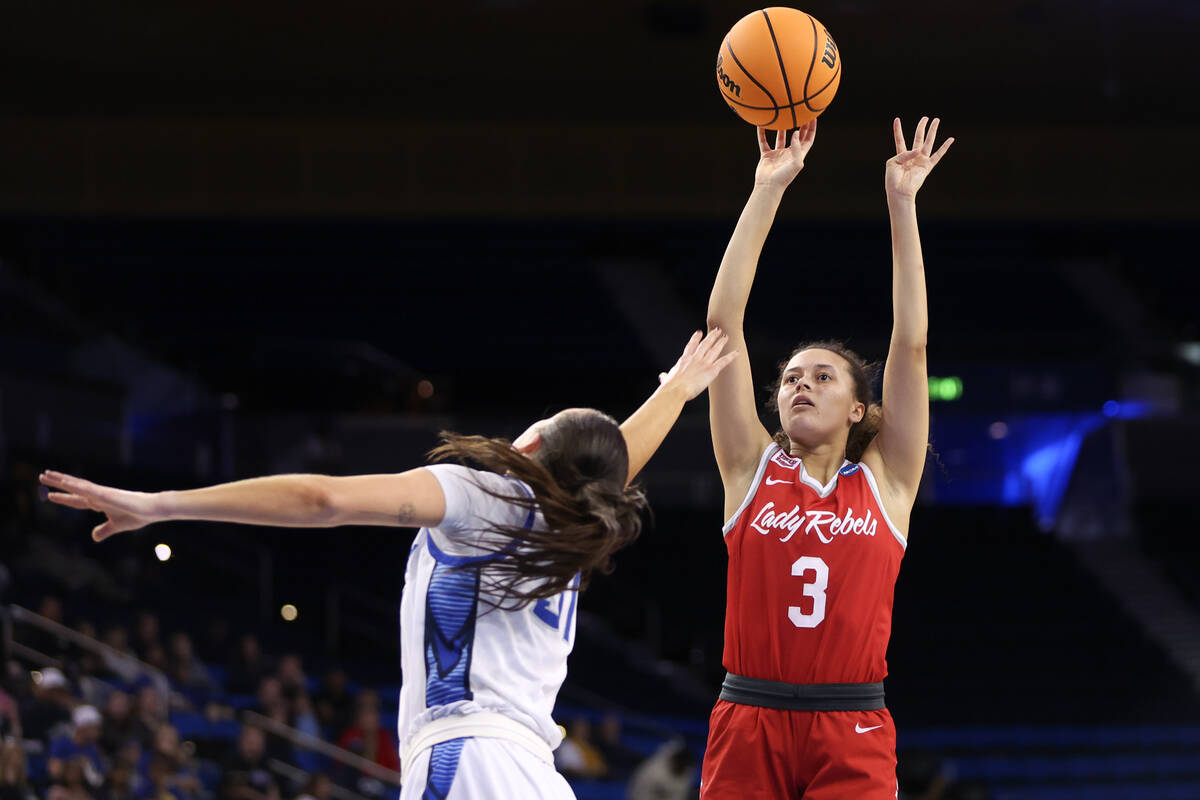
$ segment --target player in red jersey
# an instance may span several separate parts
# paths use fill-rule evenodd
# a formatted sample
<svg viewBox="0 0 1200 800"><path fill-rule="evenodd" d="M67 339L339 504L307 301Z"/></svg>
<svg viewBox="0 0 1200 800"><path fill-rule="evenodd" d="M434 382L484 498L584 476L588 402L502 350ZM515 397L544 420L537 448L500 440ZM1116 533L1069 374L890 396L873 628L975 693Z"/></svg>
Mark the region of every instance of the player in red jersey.
<svg viewBox="0 0 1200 800"><path fill-rule="evenodd" d="M727 248L710 297L708 325L722 327L740 355L710 386L710 418L714 449L725 491L725 540L729 554L724 661L728 674L712 714L701 788L702 800L803 798L807 800L880 800L897 797L895 731L883 694L894 585L905 548L910 515L924 465L928 438L927 327L926 292L915 205L916 193L954 139L933 150L939 120L920 120L908 149L899 119L893 121L896 155L886 162L885 182L893 246L893 331L883 376L883 407L872 404L870 383L861 358L837 343L825 342L799 347L782 368L775 397L782 430L773 438L759 419L742 323L759 255L785 189L802 169L817 132L815 120L769 147L764 130L757 130L761 156L752 193Z"/></svg>

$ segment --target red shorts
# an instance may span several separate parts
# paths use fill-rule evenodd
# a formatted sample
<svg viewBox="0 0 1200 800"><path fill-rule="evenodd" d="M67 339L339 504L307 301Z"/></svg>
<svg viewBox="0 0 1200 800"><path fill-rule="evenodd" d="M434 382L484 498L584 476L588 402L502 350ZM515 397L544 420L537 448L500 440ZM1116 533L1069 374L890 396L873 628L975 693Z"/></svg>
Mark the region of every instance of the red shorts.
<svg viewBox="0 0 1200 800"><path fill-rule="evenodd" d="M888 710L820 712L778 710L718 700L710 717L708 743L702 769L701 800L893 800L899 795L896 774L896 731Z"/></svg>

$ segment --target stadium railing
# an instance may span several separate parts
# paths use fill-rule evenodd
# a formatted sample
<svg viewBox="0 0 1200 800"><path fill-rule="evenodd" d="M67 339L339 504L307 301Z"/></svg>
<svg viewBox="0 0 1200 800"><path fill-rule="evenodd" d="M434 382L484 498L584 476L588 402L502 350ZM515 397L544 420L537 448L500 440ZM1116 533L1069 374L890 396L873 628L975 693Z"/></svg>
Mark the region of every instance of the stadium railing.
<svg viewBox="0 0 1200 800"><path fill-rule="evenodd" d="M14 633L14 623L23 624L39 629L84 650L97 654L110 669L130 675L142 675L149 679L161 695L163 714L170 706L170 684L168 678L161 670L127 653L123 653L102 642L16 604L11 604L3 610L3 632L5 652L43 666L63 666L59 660L32 648L16 640Z"/></svg>

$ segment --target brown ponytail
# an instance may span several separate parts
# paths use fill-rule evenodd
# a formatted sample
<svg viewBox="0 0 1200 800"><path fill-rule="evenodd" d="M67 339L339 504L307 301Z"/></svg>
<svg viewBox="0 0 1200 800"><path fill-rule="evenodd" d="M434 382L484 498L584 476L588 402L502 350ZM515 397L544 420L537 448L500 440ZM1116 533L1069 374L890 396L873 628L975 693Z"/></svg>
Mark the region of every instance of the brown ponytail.
<svg viewBox="0 0 1200 800"><path fill-rule="evenodd" d="M854 387L855 399L867 406L862 420L851 426L847 441L845 458L852 462L860 462L867 448L879 431L882 418L882 405L873 402L872 384L878 373L880 364L874 363L869 364L842 342L826 340L801 344L779 365L779 377L774 386L768 406L778 414L778 390L788 363L798 354L808 349L824 349L839 355L847 362ZM786 452L790 452L791 440L783 430L778 430L772 439Z"/></svg>
<svg viewBox="0 0 1200 800"><path fill-rule="evenodd" d="M600 412L589 409L563 413L541 432L542 444L530 457L514 450L509 440L442 432L440 445L428 453L431 461L471 462L488 471L517 478L533 489L533 498L517 490L510 495L479 487L494 497L530 511L541 511L546 528L497 525L487 530L496 537L484 537L483 547L501 556L481 568L482 595L489 604L504 610L515 610L541 598L550 597L570 588L576 574L580 574L579 590L587 586L594 569L606 574L613 570L613 554L636 539L642 527L640 512L647 504L641 488L625 485L629 457L617 421Z"/></svg>

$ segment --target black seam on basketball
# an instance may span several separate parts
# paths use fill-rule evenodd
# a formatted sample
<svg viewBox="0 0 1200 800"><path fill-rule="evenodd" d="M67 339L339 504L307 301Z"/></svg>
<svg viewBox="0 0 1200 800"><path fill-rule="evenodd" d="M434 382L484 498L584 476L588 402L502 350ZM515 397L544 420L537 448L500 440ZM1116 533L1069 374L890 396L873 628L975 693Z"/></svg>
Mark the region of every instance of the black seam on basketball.
<svg viewBox="0 0 1200 800"><path fill-rule="evenodd" d="M766 87L758 81L754 77L744 66L740 61L734 52L730 43L726 40L726 48L729 54L739 68L767 97L775 108L780 107L776 100Z"/></svg>
<svg viewBox="0 0 1200 800"><path fill-rule="evenodd" d="M805 105L812 110L817 111L821 111L828 107L828 103L824 106L818 109L811 106L808 101L820 95L830 86L840 73L841 65L840 60L835 70L834 74L824 86L812 95L805 98Z"/></svg>
<svg viewBox="0 0 1200 800"><path fill-rule="evenodd" d="M745 109L754 111L763 110L761 111L772 110L775 115L768 121L761 123L753 123L760 127L768 128L779 118L779 113L783 107L775 106L751 106L732 99L723 93L724 100L731 105L736 105Z"/></svg>
<svg viewBox="0 0 1200 800"><path fill-rule="evenodd" d="M723 97L728 102L739 106L748 110L770 110L774 109L779 111L807 104L805 100L799 100L789 106L760 106L750 105L730 98L722 92ZM807 100L815 99L821 93L819 92L811 97ZM813 110L823 110L824 106L820 109Z"/></svg>
<svg viewBox="0 0 1200 800"><path fill-rule="evenodd" d="M790 87L786 71L776 37L767 11L764 8L761 12L766 22L774 46L786 91L793 122L793 128L798 127L794 107L795 103L792 98Z"/></svg>
<svg viewBox="0 0 1200 800"><path fill-rule="evenodd" d="M795 102L788 106L754 106L730 99L722 92L723 96L730 102L751 110L767 110L773 108L780 110L787 108L793 108L799 105L804 105L815 111L820 111L827 107L827 105L820 108L814 108L807 102L822 94L837 78L840 73L841 68L841 64L839 63L829 81L820 89L811 95Z"/></svg>
<svg viewBox="0 0 1200 800"><path fill-rule="evenodd" d="M811 60L809 69L804 82L804 97L801 102L810 110L814 110L808 101L810 97L808 94L808 85L815 65L818 40L815 21L812 16L805 14L809 17L813 32L814 41Z"/></svg>
<svg viewBox="0 0 1200 800"><path fill-rule="evenodd" d="M725 99L730 103L749 110L772 110L779 111L785 108L789 106L774 106L776 105L758 106L752 105L728 98L728 95L724 95Z"/></svg>
<svg viewBox="0 0 1200 800"><path fill-rule="evenodd" d="M776 100L766 87L758 81L754 77L744 66L733 51L727 38L724 43L730 56L742 72L748 78L765 94L772 104L771 108L775 111L775 116L767 123L763 127L772 123L778 118L780 107ZM752 106L730 99L726 94L725 96L728 101L749 109L760 110L767 110L767 107L760 107Z"/></svg>

